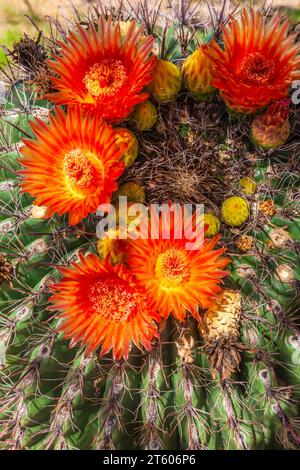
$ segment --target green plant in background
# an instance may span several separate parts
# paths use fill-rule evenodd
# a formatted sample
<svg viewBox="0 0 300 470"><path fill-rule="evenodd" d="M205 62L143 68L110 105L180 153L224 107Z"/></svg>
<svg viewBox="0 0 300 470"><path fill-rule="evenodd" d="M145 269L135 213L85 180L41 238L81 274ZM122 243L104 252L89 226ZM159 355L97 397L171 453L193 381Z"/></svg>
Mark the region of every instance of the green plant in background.
<svg viewBox="0 0 300 470"><path fill-rule="evenodd" d="M40 27L45 33L49 32L49 23L43 19L43 16L41 12L41 2L33 2L26 0L2 0L0 7L0 43L1 47L0 54L0 69L7 64L7 58L11 63L11 58L8 52L9 49L13 49L13 45L20 39L25 32L30 35L36 34L36 28ZM49 5L50 10L54 5Z"/></svg>
<svg viewBox="0 0 300 470"><path fill-rule="evenodd" d="M13 44L21 38L22 34L18 31L14 29L9 29L4 32L4 33L0 38L0 43L4 45L9 48L12 48ZM0 64L6 64L6 55L5 53L1 48L0 53Z"/></svg>
<svg viewBox="0 0 300 470"><path fill-rule="evenodd" d="M299 293L299 256L297 251L300 235L297 200L299 177L296 164L299 153L299 110L290 107L291 135L285 144L267 151L255 146L249 137L253 114L231 118L221 98L230 99L214 92L205 102L195 101L189 90L179 90L177 75L169 101L161 103L157 91L128 115L113 123L119 142L130 139L132 153L123 154L130 162L118 180L119 189L111 199L115 205L117 195L129 195L130 202L151 203L204 203L211 237L221 231L220 249L226 246L231 262L226 268L230 273L214 302L186 315L184 303L177 307L185 312L181 317L174 314L153 322L160 338L152 338L150 351L141 351L135 346L119 360L110 352L101 357L98 346L87 351L84 347L98 332L89 325L83 342L75 344L80 338L81 321L76 325L78 336L68 330L69 339L64 336L59 304L55 312L49 298L73 262L95 259L97 252L122 272L130 268L138 278L142 269L134 271L132 259L126 260L126 253L134 253L116 240L96 240L96 226L99 220L92 211L70 226L71 203L65 204L65 213L48 213L52 203L37 205L35 198L20 189L26 178L19 173L28 167L28 150L36 138L45 138L50 116L62 119L63 112L54 109L57 74L51 76L51 65L44 60L58 51L58 44L42 36L33 40L24 37L11 51L10 80L2 85L6 93L1 99L0 144L0 430L0 449L264 449L299 448L299 380L300 376ZM197 37L212 38L212 25L197 24L197 10L173 10L170 30L165 29L165 17L159 10L147 11L147 2L142 2L134 14L147 35L153 34L155 40L154 53L169 64L159 76L159 89L173 77L167 73L172 62L176 62L176 75L185 59L198 49ZM105 27L103 10L85 15L77 12L82 25L92 28L89 18ZM81 191L90 174L83 165L80 172L68 172L69 184L79 181ZM229 104L234 107L257 106L256 100L268 99L262 92L250 102L240 95ZM131 27L126 9L104 11L125 23L125 30ZM37 164L33 188L44 188L48 181ZM76 155L82 163L83 155L76 151L67 155L64 168L76 168ZM192 294L203 300L207 297L200 274ZM106 93L107 107L114 116L127 113L124 105L112 107ZM181 257L172 283L185 278L186 272L180 270L186 258ZM112 336L114 353L124 346L126 335L118 341ZM243 210L241 223L232 223L231 217L239 216L239 203ZM154 255L150 250L143 253L146 266ZM49 184L45 199L60 187ZM217 27L214 34L220 44L223 38ZM213 51L207 49L207 60L214 60ZM215 261L209 265L202 259L207 274ZM73 305L80 317L86 310ZM88 74L88 86L98 86ZM250 57L244 72L251 74ZM212 248L217 239L206 238ZM68 295L74 302L75 288ZM110 315L119 311L117 302ZM216 78L213 87L223 86ZM164 308L169 305L163 295ZM210 272L207 283L214 277Z"/></svg>

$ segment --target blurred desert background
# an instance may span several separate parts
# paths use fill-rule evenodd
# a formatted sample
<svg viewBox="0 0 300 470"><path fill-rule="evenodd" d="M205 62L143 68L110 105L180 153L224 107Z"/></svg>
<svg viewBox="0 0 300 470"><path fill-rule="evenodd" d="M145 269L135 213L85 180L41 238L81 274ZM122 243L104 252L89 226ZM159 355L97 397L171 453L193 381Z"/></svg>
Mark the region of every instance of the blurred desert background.
<svg viewBox="0 0 300 470"><path fill-rule="evenodd" d="M19 39L24 32L34 35L37 31L27 17L32 17L40 29L47 28L47 23L46 19L49 15L53 17L63 17L67 18L72 17L73 10L72 5L84 11L88 4L91 6L95 2L110 4L109 0L80 0L0 0L0 46L4 46L11 47L15 41ZM300 22L300 0L275 0L267 3L277 7L287 8L286 9L293 22ZM1 48L0 53L0 63L3 63L4 57L4 53ZM130 4L134 4L136 0L130 0ZM201 2L196 1L191 2L196 4ZM253 3L262 3L258 1ZM170 0L173 2L177 0ZM219 2L216 0L216 4Z"/></svg>

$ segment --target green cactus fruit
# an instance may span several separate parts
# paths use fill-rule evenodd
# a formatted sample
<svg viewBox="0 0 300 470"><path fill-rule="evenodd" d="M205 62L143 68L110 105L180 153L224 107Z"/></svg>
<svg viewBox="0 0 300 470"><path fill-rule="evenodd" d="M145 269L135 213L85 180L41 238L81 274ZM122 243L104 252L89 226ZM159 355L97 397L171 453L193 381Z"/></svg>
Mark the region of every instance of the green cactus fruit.
<svg viewBox="0 0 300 470"><path fill-rule="evenodd" d="M125 144L127 147L122 157L122 159L127 167L131 166L134 162L138 155L138 141L136 137L132 132L125 128L118 128L116 129L117 139L117 143L121 144Z"/></svg>
<svg viewBox="0 0 300 470"><path fill-rule="evenodd" d="M249 204L246 200L242 198L237 196L232 196L234 197L230 197L223 202L222 209L222 217L225 222L229 225L234 227L238 227L242 225L249 218L250 212Z"/></svg>
<svg viewBox="0 0 300 470"><path fill-rule="evenodd" d="M120 224L119 197L127 197L127 224L126 228L127 232L131 228L135 228L140 222L140 217L139 213L130 216L130 208L135 204L145 204L145 194L143 188L138 184L133 182L129 182L121 185L113 195L112 202L115 206L116 214L116 227L106 231L103 238L99 239L97 243L97 250L102 260L110 256L111 263L116 264L124 261L126 250L126 241L120 237L120 229L119 224Z"/></svg>
<svg viewBox="0 0 300 470"><path fill-rule="evenodd" d="M127 183L123 183L113 195L113 199L112 197L113 202L119 200L117 199L121 196L126 196L128 201L131 202L140 203L144 203L145 201L145 193L142 187L138 184L134 182L129 182Z"/></svg>
<svg viewBox="0 0 300 470"><path fill-rule="evenodd" d="M210 213L205 213L204 216L204 223L207 227L207 229L205 232L205 237L211 238L215 236L220 230L220 220L214 214Z"/></svg>
<svg viewBox="0 0 300 470"><path fill-rule="evenodd" d="M148 131L152 129L155 125L157 121L158 117L158 112L154 104L150 100L146 100L135 107L134 111L132 115L132 120L136 126L139 131Z"/></svg>
<svg viewBox="0 0 300 470"><path fill-rule="evenodd" d="M247 176L240 179L239 184L241 187L243 192L248 195L251 195L255 193L257 189L257 185L254 179L250 177Z"/></svg>
<svg viewBox="0 0 300 470"><path fill-rule="evenodd" d="M251 136L254 143L259 147L265 150L275 149L276 148L283 145L288 139L290 134L290 130L289 115L290 111L289 107L290 103L290 99L284 99L271 104L265 112L254 117L251 127Z"/></svg>

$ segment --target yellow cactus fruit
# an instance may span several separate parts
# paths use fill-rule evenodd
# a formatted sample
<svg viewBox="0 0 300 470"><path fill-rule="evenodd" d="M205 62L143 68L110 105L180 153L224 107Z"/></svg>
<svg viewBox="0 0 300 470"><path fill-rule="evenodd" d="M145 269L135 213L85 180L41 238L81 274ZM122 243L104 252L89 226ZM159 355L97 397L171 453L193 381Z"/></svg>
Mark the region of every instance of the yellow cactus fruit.
<svg viewBox="0 0 300 470"><path fill-rule="evenodd" d="M97 245L97 249L100 256L104 261L108 256L112 264L118 264L123 262L125 258L126 251L125 247L126 243L126 240L119 240L119 230L117 229L113 231L109 231L105 233L105 238L98 240Z"/></svg>
<svg viewBox="0 0 300 470"><path fill-rule="evenodd" d="M45 206L32 205L30 209L30 216L35 219L43 219L46 217L47 211L47 207Z"/></svg>
<svg viewBox="0 0 300 470"><path fill-rule="evenodd" d="M134 162L138 155L138 141L136 137L131 131L126 128L118 128L116 129L117 139L117 143L120 144L126 144L127 148L122 157L122 159L127 167L131 166Z"/></svg>
<svg viewBox="0 0 300 470"><path fill-rule="evenodd" d="M116 221L118 228L120 224L127 223L127 233L130 233L130 230L135 230L135 228L139 226L141 222L141 218L143 217L143 213L137 208L137 212L133 211L129 212L130 208L135 204L144 204L145 200L145 195L144 191L142 187L136 183L132 182L122 184L117 191L113 194L112 202L115 206L116 212ZM120 212L120 204L119 196L127 196L127 214L124 214L124 211Z"/></svg>
<svg viewBox="0 0 300 470"><path fill-rule="evenodd" d="M239 183L244 193L248 195L251 195L255 193L257 189L257 185L254 179L250 177L247 176L240 179Z"/></svg>
<svg viewBox="0 0 300 470"><path fill-rule="evenodd" d="M210 308L205 313L200 324L199 329L204 341L204 350L211 365L213 378L218 372L222 380L229 379L234 371L238 369L241 358L240 352L247 348L239 341L240 331L241 305L241 297L240 292L228 289L224 289L218 296Z"/></svg>
<svg viewBox="0 0 300 470"><path fill-rule="evenodd" d="M152 129L156 123L158 118L158 114L157 109L153 103L149 99L136 106L132 115L132 119L136 126L139 131L147 131Z"/></svg>
<svg viewBox="0 0 300 470"><path fill-rule="evenodd" d="M158 59L153 70L153 80L149 86L149 90L153 97L159 102L169 101L175 99L181 88L182 84L182 77L180 69L174 63L160 59Z"/></svg>
<svg viewBox="0 0 300 470"><path fill-rule="evenodd" d="M129 182L121 185L118 189L113 195L113 199L112 197L113 202L118 201L119 196L126 196L128 201L129 202L140 203L144 203L145 201L145 193L143 189L139 184L133 182Z"/></svg>
<svg viewBox="0 0 300 470"><path fill-rule="evenodd" d="M242 198L237 196L233 196L225 200L222 206L222 215L223 219L227 224L232 226L237 227L243 224L248 218L250 214L250 210L248 202Z"/></svg>
<svg viewBox="0 0 300 470"><path fill-rule="evenodd" d="M112 201L115 207L116 223L116 228L107 231L102 239L98 240L97 247L100 257L104 259L109 256L112 263L116 264L124 261L126 252L126 245L130 234L130 230L133 230L140 225L142 214L139 212L130 215L129 210L135 203L143 204L145 201L145 194L141 186L136 183L128 182L120 186L113 196ZM120 211L119 196L127 196L126 214ZM123 228L121 234L121 223L125 230L125 236L127 233L127 240L124 236ZM124 222L127 225L124 227Z"/></svg>
<svg viewBox="0 0 300 470"><path fill-rule="evenodd" d="M200 46L197 50L186 59L183 65L182 69L184 84L185 88L193 94L194 98L198 101L205 101L215 90L211 83L212 79L212 66L209 58L204 54L202 46Z"/></svg>
<svg viewBox="0 0 300 470"><path fill-rule="evenodd" d="M205 213L204 216L204 225L208 227L205 233L205 237L210 238L214 237L219 231L220 229L220 220L214 214L210 213Z"/></svg>
<svg viewBox="0 0 300 470"><path fill-rule="evenodd" d="M141 222L141 218L144 216L140 212L134 213L134 210L132 216L129 210L137 202L128 202L127 205L127 214L124 214L124 212L120 211L120 207L118 203L117 202L115 206L116 210L116 221L117 225L124 224L125 219L127 222L127 231L133 230L134 228L139 226Z"/></svg>

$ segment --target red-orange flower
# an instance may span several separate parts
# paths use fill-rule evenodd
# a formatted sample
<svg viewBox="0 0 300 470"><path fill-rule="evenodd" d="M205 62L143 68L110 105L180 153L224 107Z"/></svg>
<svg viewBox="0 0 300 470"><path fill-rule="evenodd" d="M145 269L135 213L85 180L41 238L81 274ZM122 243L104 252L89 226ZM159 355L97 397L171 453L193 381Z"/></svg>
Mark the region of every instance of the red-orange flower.
<svg viewBox="0 0 300 470"><path fill-rule="evenodd" d="M128 358L132 342L139 348L151 349L151 342L154 337L158 337L157 328L153 320L158 318L149 306L144 289L140 287L134 277L128 269L122 265L112 266L108 260L102 261L95 254L90 254L85 257L81 254L79 263L74 263L70 266L58 268L63 276L61 281L51 286L51 290L55 293L50 299L53 304L49 309L54 310L61 310L60 318L64 319L59 328L73 345L79 342L86 347L87 354L101 347L101 356L112 350L115 359Z"/></svg>
<svg viewBox="0 0 300 470"><path fill-rule="evenodd" d="M106 120L113 121L122 120L128 116L134 105L143 101L148 97L148 93L143 92L143 88L150 83L152 76L152 70L155 58L150 56L153 44L153 38L141 36L141 28L136 27L136 22L132 21L125 35L121 34L119 23L113 23L111 18L100 17L97 26L90 22L87 31L83 26L77 25L78 33L70 32L66 42L60 42L61 51L59 55L55 56L55 60L48 61L52 77L53 86L57 91L46 96L57 104L78 105L83 106L85 109L95 111Z"/></svg>
<svg viewBox="0 0 300 470"><path fill-rule="evenodd" d="M130 240L127 252L127 262L133 273L144 288L155 309L166 319L171 313L180 320L184 320L188 309L196 319L200 319L197 306L208 308L220 290L220 280L227 274L223 269L228 263L230 259L219 256L226 250L222 249L213 250L219 239L219 235L209 241L205 241L203 246L193 250L187 249L187 245L191 240L183 234L182 238L178 240L178 221L181 217L176 218L171 212L169 229L170 239L163 239L162 216L159 220L151 219L151 225L157 225L159 232L159 239L142 239Z"/></svg>
<svg viewBox="0 0 300 470"><path fill-rule="evenodd" d="M100 203L106 203L110 201L111 194L117 189L116 179L122 174L125 165L120 160L125 148L117 144L117 135L111 127L100 123L97 119L87 116L83 116L79 109L71 109L67 115L58 108L56 116L50 118L50 125L38 119L30 125L38 140L24 140L25 145L21 150L22 155L21 162L25 169L19 172L24 176L21 184L22 190L36 198L35 203L40 206L47 206L47 217L52 216L55 212L60 215L68 213L70 225L76 224L89 214L95 212Z"/></svg>
<svg viewBox="0 0 300 470"><path fill-rule="evenodd" d="M221 96L228 107L235 112L244 113L252 113L264 107L273 101L286 97L293 80L300 78L300 59L299 55L300 45L295 43L297 33L289 34L289 22L286 18L283 22L281 17L278 13L266 24L262 15L254 10L244 9L241 14L241 20L232 19L228 26L222 28L224 44L224 51L214 40L203 49L213 63L213 85L220 90Z"/></svg>

